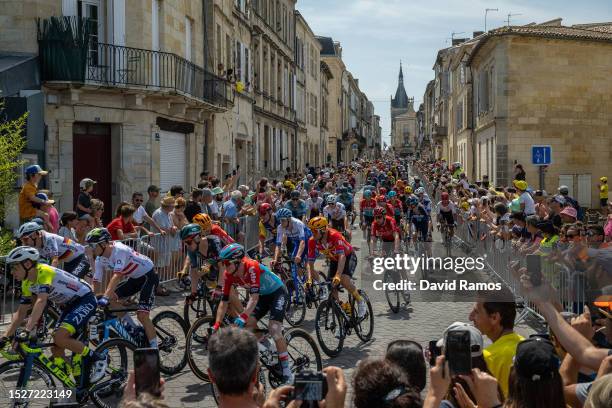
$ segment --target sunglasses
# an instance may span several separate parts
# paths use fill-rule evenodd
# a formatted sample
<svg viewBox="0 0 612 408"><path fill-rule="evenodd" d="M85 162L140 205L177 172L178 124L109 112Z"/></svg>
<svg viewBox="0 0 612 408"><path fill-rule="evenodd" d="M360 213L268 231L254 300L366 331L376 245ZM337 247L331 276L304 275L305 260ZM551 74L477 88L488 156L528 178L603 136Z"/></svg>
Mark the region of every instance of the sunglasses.
<svg viewBox="0 0 612 408"><path fill-rule="evenodd" d="M143 201L143 199L135 199L134 202L138 203L142 203Z"/></svg>

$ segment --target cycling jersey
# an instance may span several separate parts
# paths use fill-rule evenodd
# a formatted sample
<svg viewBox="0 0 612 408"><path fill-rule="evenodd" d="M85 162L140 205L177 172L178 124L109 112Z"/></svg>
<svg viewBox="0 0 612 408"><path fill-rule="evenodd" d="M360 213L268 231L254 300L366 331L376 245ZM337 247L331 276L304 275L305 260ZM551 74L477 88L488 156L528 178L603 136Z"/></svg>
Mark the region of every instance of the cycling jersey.
<svg viewBox="0 0 612 408"><path fill-rule="evenodd" d="M229 300L230 291L233 284L247 288L251 294L259 294L265 296L273 293L284 286L282 280L267 267L255 260L244 257L241 262L244 267L244 277L239 277L232 274L225 270L224 274L223 299L225 301Z"/></svg>
<svg viewBox="0 0 612 408"><path fill-rule="evenodd" d="M146 274L154 268L153 262L147 257L137 252L132 248L120 242L116 241L112 243L112 251L109 258L101 256L97 257L95 261L95 268L94 281L100 282L103 275L104 269L110 269L115 273L132 278L138 278Z"/></svg>
<svg viewBox="0 0 612 408"><path fill-rule="evenodd" d="M392 206L393 212L392 214L397 217L398 217L401 215L402 211L402 205L401 200L397 199L393 199L388 203Z"/></svg>
<svg viewBox="0 0 612 408"><path fill-rule="evenodd" d="M186 251L190 261L191 266L194 267L202 266L205 261L216 261L219 253L224 246L220 238L214 235L210 235L205 238L207 241L208 246L207 250L207 254L202 254L198 248L192 251L188 249Z"/></svg>
<svg viewBox="0 0 612 408"><path fill-rule="evenodd" d="M23 280L21 285L22 295L21 303L27 304L32 296L45 293L48 294L48 300L58 305L65 305L79 298L92 293L92 289L86 282L67 272L49 265L39 264L36 265L37 272L36 281L33 282L26 279Z"/></svg>
<svg viewBox="0 0 612 408"><path fill-rule="evenodd" d="M437 204L438 212L439 214L444 213L452 213L454 216L457 212L457 208L456 206L453 202L449 200L446 206L444 206L442 201L441 201Z"/></svg>
<svg viewBox="0 0 612 408"><path fill-rule="evenodd" d="M307 241L312 235L312 233L308 227L300 220L295 218L290 218L288 228L284 228L280 223L278 227L277 232L276 245L281 245L283 237L285 234L287 238L287 243L291 242L298 245L300 241Z"/></svg>
<svg viewBox="0 0 612 408"><path fill-rule="evenodd" d="M211 228L211 230L210 235L214 235L220 238L224 245L227 245L235 242L233 238L222 228L218 225L217 224L213 224Z"/></svg>
<svg viewBox="0 0 612 408"><path fill-rule="evenodd" d="M346 211L344 205L341 203L337 203L334 205L327 205L323 210L323 214L326 218L334 220L343 220L346 216Z"/></svg>
<svg viewBox="0 0 612 408"><path fill-rule="evenodd" d="M304 200L299 199L296 206L293 204L292 200L287 201L286 205L285 203L285 208L289 209L292 213L293 218L301 219L305 216L308 209Z"/></svg>
<svg viewBox="0 0 612 408"><path fill-rule="evenodd" d="M354 253L353 248L339 231L331 228L327 232L327 242L318 241L313 238L315 237L310 238L308 242L308 260L311 261L315 260L319 252L324 254L330 261L337 261L340 255L344 255L347 257L353 253Z"/></svg>
<svg viewBox="0 0 612 408"><path fill-rule="evenodd" d="M273 235L276 235L278 227L280 223L280 219L279 221L275 216L274 218L274 224L272 225L269 219L269 221L265 223L260 219L258 224L259 230L259 237L263 239L265 239L267 235L267 231L268 232Z"/></svg>
<svg viewBox="0 0 612 408"><path fill-rule="evenodd" d="M431 213L431 201L426 193L425 193L421 199L419 200L420 204L422 204L428 215L429 214Z"/></svg>
<svg viewBox="0 0 612 408"><path fill-rule="evenodd" d="M381 225L376 221L372 223L371 230L371 235L374 237L381 238L384 242L394 241L394 235L396 232L399 233L399 229L395 220L390 216L385 216L385 221L383 225Z"/></svg>
<svg viewBox="0 0 612 408"><path fill-rule="evenodd" d="M338 197L338 201L346 207L344 208L348 208L352 207L353 203L353 197L349 194L340 194Z"/></svg>
<svg viewBox="0 0 612 408"><path fill-rule="evenodd" d="M42 243L42 247L39 251L41 257L49 260L57 256L61 262L69 262L84 254L85 248L81 245L70 239L44 231L40 231Z"/></svg>
<svg viewBox="0 0 612 408"><path fill-rule="evenodd" d="M360 203L360 209L364 216L365 217L373 217L373 213L375 208L376 208L376 200L372 198L370 199L362 199Z"/></svg>

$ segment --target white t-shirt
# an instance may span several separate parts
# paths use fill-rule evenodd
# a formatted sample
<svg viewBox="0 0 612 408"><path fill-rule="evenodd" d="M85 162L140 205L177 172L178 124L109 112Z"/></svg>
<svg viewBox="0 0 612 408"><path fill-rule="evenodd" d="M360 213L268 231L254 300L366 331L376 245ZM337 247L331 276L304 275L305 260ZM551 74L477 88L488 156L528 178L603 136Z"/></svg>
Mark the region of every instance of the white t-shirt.
<svg viewBox="0 0 612 408"><path fill-rule="evenodd" d="M531 195L526 191L520 195L519 199L519 203L524 203L524 213L527 215L531 215L535 214L535 203Z"/></svg>
<svg viewBox="0 0 612 408"><path fill-rule="evenodd" d="M145 208L144 208L141 204L136 210L133 215L133 218L136 223L141 224L142 224L144 220L144 216L147 215Z"/></svg>
<svg viewBox="0 0 612 408"><path fill-rule="evenodd" d="M215 199L213 201L207 205L209 206L211 211L211 215L218 217L219 215L219 207Z"/></svg>

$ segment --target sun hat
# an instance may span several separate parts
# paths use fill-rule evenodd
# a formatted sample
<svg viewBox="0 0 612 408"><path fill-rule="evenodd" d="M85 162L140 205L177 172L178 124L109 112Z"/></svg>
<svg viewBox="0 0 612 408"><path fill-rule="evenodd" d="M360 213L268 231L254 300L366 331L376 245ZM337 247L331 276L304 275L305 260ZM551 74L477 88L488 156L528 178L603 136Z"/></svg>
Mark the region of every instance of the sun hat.
<svg viewBox="0 0 612 408"><path fill-rule="evenodd" d="M527 190L528 186L527 182L523 180L514 180L513 185L519 190L523 191Z"/></svg>
<svg viewBox="0 0 612 408"><path fill-rule="evenodd" d="M449 332L454 331L468 331L470 335L471 356L476 357L481 356L483 353L484 346L482 334L475 326L466 323L460 322L453 322L444 332L442 338L437 341L436 346L439 347L443 347L446 341L446 338Z"/></svg>
<svg viewBox="0 0 612 408"><path fill-rule="evenodd" d="M174 207L175 201L174 197L170 196L166 196L168 197L164 197L161 201L161 206L166 207Z"/></svg>
<svg viewBox="0 0 612 408"><path fill-rule="evenodd" d="M560 215L566 215L568 216L576 219L577 217L577 212L575 208L571 206L566 206L560 213Z"/></svg>
<svg viewBox="0 0 612 408"><path fill-rule="evenodd" d="M39 165L35 164L36 165L31 165L26 168L25 170L25 174L28 175L32 175L36 174L47 175L48 173L48 171L43 170Z"/></svg>
<svg viewBox="0 0 612 408"><path fill-rule="evenodd" d="M216 187L212 190L212 194L214 195L223 194L224 192L224 190L220 187Z"/></svg>

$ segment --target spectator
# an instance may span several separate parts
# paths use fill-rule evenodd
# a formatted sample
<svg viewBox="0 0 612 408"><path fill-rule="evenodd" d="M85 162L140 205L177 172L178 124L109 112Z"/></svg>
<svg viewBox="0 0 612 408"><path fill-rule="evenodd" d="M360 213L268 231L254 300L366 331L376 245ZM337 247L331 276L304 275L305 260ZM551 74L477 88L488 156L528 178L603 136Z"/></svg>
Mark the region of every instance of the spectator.
<svg viewBox="0 0 612 408"><path fill-rule="evenodd" d="M594 248L601 248L609 246L605 242L604 228L599 225L589 225L587 231L586 230L587 240L588 246Z"/></svg>
<svg viewBox="0 0 612 408"><path fill-rule="evenodd" d="M608 180L606 176L599 178L599 182L597 185L599 191L600 205L603 211L604 218L607 218L608 214L609 214L607 206L608 205L609 191Z"/></svg>
<svg viewBox="0 0 612 408"><path fill-rule="evenodd" d="M42 211L46 216L42 217L43 225L44 229L49 232L54 233L57 231L52 222L52 218L50 214L50 210L52 207L55 211L55 215L58 212L53 208L54 200L49 200L48 196L44 192L40 192L36 194L37 199L38 198L44 201L40 204L36 203L33 204L37 210ZM54 221L58 221L56 218Z"/></svg>
<svg viewBox="0 0 612 408"><path fill-rule="evenodd" d="M174 210L175 198L168 196L161 199L161 207L154 211L152 218L166 234L162 236L157 236L152 239L152 245L156 248L155 265L158 270L158 274L162 277L166 277L166 270L170 264L171 251L170 250L170 240L174 238L178 230L173 224L170 214Z"/></svg>
<svg viewBox="0 0 612 408"><path fill-rule="evenodd" d="M97 199L92 199L91 204L92 214L85 214L78 219L87 219L90 223L90 228L99 227L103 226L102 216L104 211L104 204L101 200Z"/></svg>
<svg viewBox="0 0 612 408"><path fill-rule="evenodd" d="M584 406L586 408L609 408L610 404L610 401L612 401L612 374L607 374L597 379L593 384L591 388L587 399Z"/></svg>
<svg viewBox="0 0 612 408"><path fill-rule="evenodd" d="M580 207L577 201L573 197L569 196L569 187L563 185L558 188L558 190L559 194L565 199L566 203L574 208L579 212L580 208Z"/></svg>
<svg viewBox="0 0 612 408"><path fill-rule="evenodd" d="M168 408L168 405L163 402L163 393L165 381L160 378L160 391L161 395L159 398L148 393L142 393L138 396L136 395L135 380L135 375L134 371L130 371L120 406L120 408Z"/></svg>
<svg viewBox="0 0 612 408"><path fill-rule="evenodd" d="M516 164L514 170L514 180L526 181L526 173L522 165L523 164Z"/></svg>
<svg viewBox="0 0 612 408"><path fill-rule="evenodd" d="M575 208L571 206L566 206L559 214L561 218L563 224L572 224L576 222L577 220L577 212Z"/></svg>
<svg viewBox="0 0 612 408"><path fill-rule="evenodd" d="M20 224L22 224L37 216L48 218L48 215L42 211L36 209L32 204L42 204L45 202L37 197L38 186L43 176L49 174L38 165L32 165L27 167L25 171L26 181L20 190L18 202L19 202L19 212Z"/></svg>
<svg viewBox="0 0 612 408"><path fill-rule="evenodd" d="M152 217L154 212L160 207L157 203L157 198L159 197L160 189L157 185L150 185L147 190L148 196L148 200L145 205L145 209L148 215Z"/></svg>
<svg viewBox="0 0 612 408"><path fill-rule="evenodd" d="M388 344L385 359L395 364L402 369L407 378L408 382L417 392L421 392L426 387L426 372L425 361L422 347L419 343L409 340L395 340Z"/></svg>
<svg viewBox="0 0 612 408"><path fill-rule="evenodd" d="M223 218L226 232L234 239L240 242L242 241L239 237L240 231L240 208L242 204L242 195L240 191L236 190L231 193L230 200L227 200L223 205Z"/></svg>
<svg viewBox="0 0 612 408"><path fill-rule="evenodd" d="M183 197L185 193L183 187L179 185L172 185L168 194L168 195L176 199L179 197Z"/></svg>
<svg viewBox="0 0 612 408"><path fill-rule="evenodd" d="M524 338L513 331L516 314L516 305L512 292L506 287L502 285L502 290L495 292L479 292L476 302L469 318L480 331L494 343L484 349L483 355L490 372L498 381L504 395L508 395L508 383L509 375L517 345Z"/></svg>
<svg viewBox="0 0 612 408"><path fill-rule="evenodd" d="M121 240L134 239L138 238L138 233L137 233L133 223L133 215L136 209L128 203L124 203L118 207L118 211L117 217L112 220L108 225L107 228L113 240Z"/></svg>
<svg viewBox="0 0 612 408"><path fill-rule="evenodd" d="M175 200L174 209L170 214L172 221L174 227L179 231L183 228L182 227L188 224L188 222L184 212L186 206L186 202L184 198L179 197ZM178 232L175 236L170 239L170 249L172 252L172 265L178 265L181 261L180 257L182 253L181 251L182 247L180 238Z"/></svg>
<svg viewBox="0 0 612 408"><path fill-rule="evenodd" d="M214 220L218 219L218 208L214 200L212 191L208 188L202 189L202 199L200 204L201 208L201 212L207 214ZM213 214L213 206L217 210L217 214Z"/></svg>
<svg viewBox="0 0 612 408"><path fill-rule="evenodd" d="M535 201L531 195L528 191L528 184L524 181L520 180L514 182L514 184L518 191L519 196L520 210L524 212L526 216L535 214L536 211L535 206Z"/></svg>
<svg viewBox="0 0 612 408"><path fill-rule="evenodd" d="M75 227L75 233L77 238L77 242L84 244L85 242L85 237L88 232L92 229L91 225L93 224L93 218L88 214L86 214L80 217L79 217Z"/></svg>
<svg viewBox="0 0 612 408"><path fill-rule="evenodd" d="M133 215L133 221L136 226L144 227L145 221L149 226L154 228L161 233L163 232L157 224L149 215L143 205L144 198L142 193L138 192L134 192L132 196L132 204L136 210Z"/></svg>
<svg viewBox="0 0 612 408"><path fill-rule="evenodd" d="M214 201L210 205L212 212L210 215L217 220L221 218L221 212L223 205L223 200L224 190L219 187L214 187L211 192L214 196Z"/></svg>
<svg viewBox="0 0 612 408"><path fill-rule="evenodd" d="M535 215L541 218L546 218L548 215L548 208L546 203L547 195L546 191L542 190L536 190L534 194L535 208Z"/></svg>
<svg viewBox="0 0 612 408"><path fill-rule="evenodd" d="M72 211L68 211L63 213L60 221L61 226L58 231L58 235L72 240L78 242L76 235L75 229L78 223L77 213Z"/></svg>
<svg viewBox="0 0 612 408"><path fill-rule="evenodd" d="M605 236L606 242L612 242L612 201L609 201L607 205L608 205L608 209L607 214L608 212L606 223L604 227Z"/></svg>
<svg viewBox="0 0 612 408"><path fill-rule="evenodd" d="M84 178L79 182L80 192L77 199L76 210L77 214L79 217L85 214L88 214L93 216L91 206L92 195L91 194L96 183L97 182L89 178Z"/></svg>
<svg viewBox="0 0 612 408"><path fill-rule="evenodd" d="M567 203L565 199L562 195L555 195L549 200L548 213L547 220L551 220L555 227L560 228L563 223L560 216L560 213Z"/></svg>
<svg viewBox="0 0 612 408"><path fill-rule="evenodd" d="M422 404L418 391L409 384L408 380L402 370L394 363L384 360L368 359L360 362L353 376L354 404L356 408L386 407L389 408L420 408Z"/></svg>
<svg viewBox="0 0 612 408"><path fill-rule="evenodd" d="M184 215L189 222L192 222L194 216L199 213L203 213L202 204L203 190L199 189L194 189L191 194L190 198L186 203L184 211Z"/></svg>
<svg viewBox="0 0 612 408"><path fill-rule="evenodd" d="M59 229L60 225L59 226L60 219L59 213L54 206L55 201L53 199L53 193L48 190L40 190L39 193L45 194L48 200L53 202L47 207L46 211L49 216L49 222L53 228L51 232L56 234Z"/></svg>
<svg viewBox="0 0 612 408"><path fill-rule="evenodd" d="M200 173L200 182L208 182L209 176L209 172L205 170Z"/></svg>

